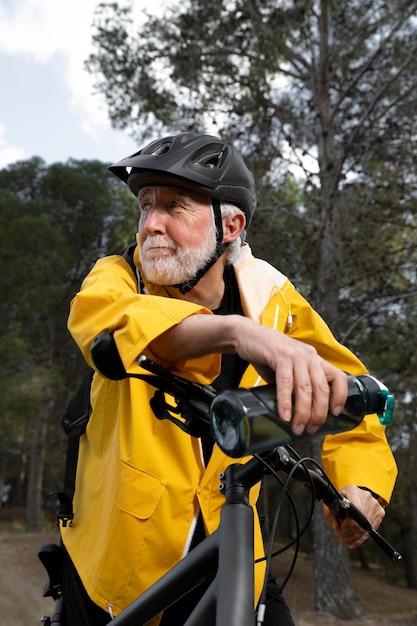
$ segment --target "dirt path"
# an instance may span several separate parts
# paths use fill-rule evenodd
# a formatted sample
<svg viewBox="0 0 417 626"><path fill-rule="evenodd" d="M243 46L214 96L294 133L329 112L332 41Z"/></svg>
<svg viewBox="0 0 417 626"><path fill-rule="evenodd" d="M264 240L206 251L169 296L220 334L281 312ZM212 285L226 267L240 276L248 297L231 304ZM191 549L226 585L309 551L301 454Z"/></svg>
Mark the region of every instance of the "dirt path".
<svg viewBox="0 0 417 626"><path fill-rule="evenodd" d="M346 621L317 614L314 610L314 602L312 562L301 554L297 561L295 571L288 584L284 594L292 612L296 626L417 626L417 591L387 584L376 571L366 572L358 566L352 566L352 577L355 590L364 612L362 619Z"/></svg>
<svg viewBox="0 0 417 626"><path fill-rule="evenodd" d="M286 597L291 609L297 626L417 626L417 591L389 585L374 573L367 573L355 568L352 573L355 586L360 601L365 610L365 616L362 620L344 621L320 615L314 612L311 562L300 555L295 572L286 590ZM1 623L13 626L34 626L40 623L40 618L52 610L52 599L42 597L42 592L46 579L46 574L37 557L37 550L45 543L57 541L57 531L42 534L28 534L24 533L0 534Z"/></svg>

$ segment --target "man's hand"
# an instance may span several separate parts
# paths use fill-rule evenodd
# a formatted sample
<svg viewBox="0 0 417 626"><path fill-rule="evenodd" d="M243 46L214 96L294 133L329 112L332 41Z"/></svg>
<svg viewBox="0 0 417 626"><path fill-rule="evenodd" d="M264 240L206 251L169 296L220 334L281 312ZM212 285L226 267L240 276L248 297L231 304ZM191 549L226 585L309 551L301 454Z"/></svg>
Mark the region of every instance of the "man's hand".
<svg viewBox="0 0 417 626"><path fill-rule="evenodd" d="M242 318L247 325L249 321L251 325L246 332L242 332L237 336L236 351L240 356L253 364L264 380L276 383L277 393L278 413L281 419L292 423L292 430L297 435L301 435L305 429L308 434L315 434L320 426L324 423L330 410L336 416L342 411L347 395L347 379L346 374L320 357L314 347L292 338L284 334Z"/></svg>
<svg viewBox="0 0 417 626"><path fill-rule="evenodd" d="M377 529L385 516L385 512L383 508L370 492L353 485L348 485L340 491L363 513L370 523L373 529ZM369 534L364 530L355 522L351 518L347 517L343 520L338 519L324 504L324 517L339 538L341 544L346 545L350 549L355 549L360 547L368 538Z"/></svg>

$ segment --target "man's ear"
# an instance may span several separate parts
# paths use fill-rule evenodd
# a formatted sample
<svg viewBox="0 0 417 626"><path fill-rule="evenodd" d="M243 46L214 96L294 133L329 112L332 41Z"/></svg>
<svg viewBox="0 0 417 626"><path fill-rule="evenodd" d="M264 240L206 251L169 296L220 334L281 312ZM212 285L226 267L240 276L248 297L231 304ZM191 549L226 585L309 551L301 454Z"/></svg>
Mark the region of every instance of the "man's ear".
<svg viewBox="0 0 417 626"><path fill-rule="evenodd" d="M230 243L234 241L241 235L245 228L246 222L246 216L242 213L238 212L233 215L229 215L223 218L223 243Z"/></svg>

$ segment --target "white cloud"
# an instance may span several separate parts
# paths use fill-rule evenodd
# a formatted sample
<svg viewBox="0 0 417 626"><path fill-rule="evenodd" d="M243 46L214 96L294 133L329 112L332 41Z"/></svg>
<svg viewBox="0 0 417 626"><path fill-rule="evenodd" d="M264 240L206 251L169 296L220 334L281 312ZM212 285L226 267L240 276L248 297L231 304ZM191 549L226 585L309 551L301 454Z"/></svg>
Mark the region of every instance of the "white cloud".
<svg viewBox="0 0 417 626"><path fill-rule="evenodd" d="M86 70L84 64L92 50L93 19L100 0L0 0L0 74L2 78L2 92L0 100L0 168L16 160L39 156L49 163L60 161L64 163L68 158L83 159L97 159L108 162L122 158L138 149L137 144L129 137L128 132L112 129L103 95L96 94L93 87L94 79ZM133 0L135 28L144 16L143 11L144 6L153 12L160 10L165 0L155 0L150 8L145 0Z"/></svg>
<svg viewBox="0 0 417 626"><path fill-rule="evenodd" d="M13 147L7 144L4 139L5 127L2 125L0 125L0 168L4 167L10 163L28 158L28 156L23 148Z"/></svg>
<svg viewBox="0 0 417 626"><path fill-rule="evenodd" d="M84 17L77 22L76 15L83 11L89 14L89 9L93 10L96 2L87 0L82 2L75 0L71 2L67 0L60 1L52 0L22 0L0 8L0 17L2 29L0 44L3 50L9 53L29 53L38 62L46 62L55 52L73 47L67 44L73 36L74 25L80 28L78 43L83 44L86 21Z"/></svg>
<svg viewBox="0 0 417 626"><path fill-rule="evenodd" d="M98 96L92 97L93 89L93 77L84 70L84 63L92 48L92 23L95 10L98 4L97 0L11 0L0 8L0 49L9 54L26 56L36 63L45 64L58 56L64 74L63 78L71 93L70 108L81 117L83 131L93 137L110 126L103 99Z"/></svg>

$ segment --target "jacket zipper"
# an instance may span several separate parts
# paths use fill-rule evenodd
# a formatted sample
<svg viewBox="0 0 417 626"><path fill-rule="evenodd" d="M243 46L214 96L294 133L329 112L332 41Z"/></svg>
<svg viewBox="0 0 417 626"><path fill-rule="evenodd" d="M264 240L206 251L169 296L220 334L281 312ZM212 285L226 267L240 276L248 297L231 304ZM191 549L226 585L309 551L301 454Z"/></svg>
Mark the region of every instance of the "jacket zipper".
<svg viewBox="0 0 417 626"><path fill-rule="evenodd" d="M183 559L190 552L190 548L194 537L197 524L198 518L200 514L200 507L197 507L197 509L194 515L187 539L183 552L182 557Z"/></svg>

